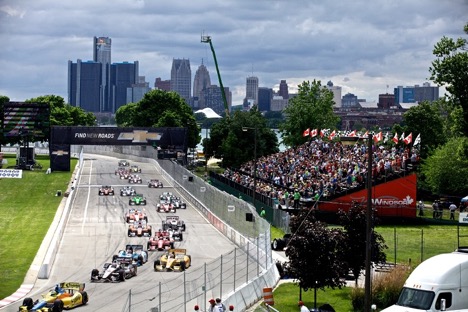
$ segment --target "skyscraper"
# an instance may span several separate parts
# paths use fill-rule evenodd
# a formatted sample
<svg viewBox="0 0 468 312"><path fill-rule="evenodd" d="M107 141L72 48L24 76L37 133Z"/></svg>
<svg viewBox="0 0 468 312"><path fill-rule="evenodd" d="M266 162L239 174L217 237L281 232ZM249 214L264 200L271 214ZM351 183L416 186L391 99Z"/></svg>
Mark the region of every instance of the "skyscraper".
<svg viewBox="0 0 468 312"><path fill-rule="evenodd" d="M342 88L339 86L334 86L331 80L327 84L327 86L328 90L332 91L333 95L333 101L335 102L334 107L340 108L342 105Z"/></svg>
<svg viewBox="0 0 468 312"><path fill-rule="evenodd" d="M120 107L127 103L127 88L131 88L135 84L138 82L139 72L139 62L135 61L134 63L124 62L111 64L110 77L110 83L109 85L111 89L110 95L111 101L109 101L110 107L110 111L115 112Z"/></svg>
<svg viewBox="0 0 468 312"><path fill-rule="evenodd" d="M258 77L250 76L252 77L247 77L246 82L246 99L250 99L253 100L254 105L258 103L258 88L259 82Z"/></svg>
<svg viewBox="0 0 468 312"><path fill-rule="evenodd" d="M259 87L258 90L258 110L262 112L271 110L271 102L273 98L273 90L270 88L263 87Z"/></svg>
<svg viewBox="0 0 468 312"><path fill-rule="evenodd" d="M84 110L90 112L101 112L100 103L100 91L102 68L101 64L93 61L82 62L79 58L76 63L68 60L68 103L73 106L82 108Z"/></svg>
<svg viewBox="0 0 468 312"><path fill-rule="evenodd" d="M177 92L181 97L185 99L186 103L189 104L191 95L191 74L190 61L187 59L173 59L172 67L171 72L171 91Z"/></svg>
<svg viewBox="0 0 468 312"><path fill-rule="evenodd" d="M193 86L193 97L200 97L200 92L204 89L205 89L211 85L210 76L208 71L206 67L203 63L203 60L202 63L197 70L195 74Z"/></svg>
<svg viewBox="0 0 468 312"><path fill-rule="evenodd" d="M287 85L286 80L281 80L280 83L279 87L279 91L278 94L284 98L282 99L289 99L288 87L288 83Z"/></svg>
<svg viewBox="0 0 468 312"><path fill-rule="evenodd" d="M110 93L111 91L109 87L110 72L111 56L111 46L112 40L108 37L94 37L93 42L93 61L101 64L102 66L100 92L100 112L109 111L109 105Z"/></svg>

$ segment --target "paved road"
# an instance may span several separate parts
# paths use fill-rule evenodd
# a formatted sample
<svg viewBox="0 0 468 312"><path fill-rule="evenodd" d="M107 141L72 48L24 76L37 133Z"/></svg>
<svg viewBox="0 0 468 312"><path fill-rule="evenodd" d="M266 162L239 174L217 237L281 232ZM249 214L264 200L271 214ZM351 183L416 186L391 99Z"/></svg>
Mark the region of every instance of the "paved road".
<svg viewBox="0 0 468 312"><path fill-rule="evenodd" d="M111 257L128 243L146 245L147 238L127 238L127 225L123 218L125 211L129 208L128 197L120 197L119 191L122 186L129 185L127 181L119 179L115 174L118 160L111 157L96 155L86 155L82 173L76 184L76 193L58 253L49 280L36 280L34 287L28 296L36 299L59 282L66 281L85 282L90 301L88 305L78 309L82 312L91 311L121 311L127 300L129 289L151 291L160 282L183 278L181 273L153 271L153 261L158 258L158 253L150 253L149 262L138 269L138 276L121 283L104 284L100 283L89 283L92 268L100 269L105 262L110 262ZM192 206L188 205L186 210L181 209L176 212L186 223L187 228L182 242L176 243L176 247L185 248L192 257L193 269L234 249L234 245L205 220ZM166 214L156 212L155 206L159 200L159 195L164 191L170 191L178 195L175 189L171 187L170 181L165 181L153 164L130 162L142 168L143 184L134 187L147 197L148 202L145 208L148 216L148 223L158 230ZM98 196L98 188L102 185L112 185L116 192L116 196ZM164 182L164 189L147 188L146 181L152 178L158 178ZM0 310L6 312L18 310L21 301ZM139 305L138 311L147 311L153 305L148 298L148 303Z"/></svg>

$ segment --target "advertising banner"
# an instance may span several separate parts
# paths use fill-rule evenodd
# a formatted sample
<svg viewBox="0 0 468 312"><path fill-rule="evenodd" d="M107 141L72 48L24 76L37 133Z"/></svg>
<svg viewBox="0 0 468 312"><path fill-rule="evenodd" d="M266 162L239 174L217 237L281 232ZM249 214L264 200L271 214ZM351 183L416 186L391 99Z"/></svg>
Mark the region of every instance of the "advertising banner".
<svg viewBox="0 0 468 312"><path fill-rule="evenodd" d="M372 207L376 209L378 216L399 217L416 217L416 197L417 193L416 188L417 181L416 174L411 174L385 183L383 183L372 187ZM359 203L363 206L367 206L367 189L366 189L344 196L336 198L329 202L320 202L318 208L322 211L336 212L340 209L348 211L354 201Z"/></svg>
<svg viewBox="0 0 468 312"><path fill-rule="evenodd" d="M5 178L22 178L22 170L18 169L0 169L0 179Z"/></svg>

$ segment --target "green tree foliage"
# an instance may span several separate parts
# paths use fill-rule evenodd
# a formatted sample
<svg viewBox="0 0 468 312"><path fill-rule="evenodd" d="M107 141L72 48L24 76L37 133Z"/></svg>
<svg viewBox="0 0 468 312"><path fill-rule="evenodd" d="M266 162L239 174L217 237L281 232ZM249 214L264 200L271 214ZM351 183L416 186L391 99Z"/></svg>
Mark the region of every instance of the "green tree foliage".
<svg viewBox="0 0 468 312"><path fill-rule="evenodd" d="M446 142L446 135L444 135L444 122L445 118L441 115L441 101L436 101L431 103L427 102L423 102L410 108L403 116L405 126L401 127L398 133L405 132L407 135L413 132L413 142L418 134L420 135L422 144L420 146L421 157L424 158L428 155L430 151L443 144Z"/></svg>
<svg viewBox="0 0 468 312"><path fill-rule="evenodd" d="M50 125L71 126L92 126L96 125L96 118L93 113L84 111L83 109L66 104L63 98L59 96L53 95L48 95L44 96L41 96L27 100L24 102L33 103L42 103L50 105Z"/></svg>
<svg viewBox="0 0 468 312"><path fill-rule="evenodd" d="M428 157L422 165L421 171L425 178L424 181L425 186L431 190L434 194L450 194L464 196L468 193L468 137L460 137L458 138L451 138L445 145L438 147L432 155Z"/></svg>
<svg viewBox="0 0 468 312"><path fill-rule="evenodd" d="M316 220L312 213L308 209L291 218L290 224L292 235L286 250L286 256L290 259L286 266L286 271L297 278L299 286L305 290L312 289L323 289L326 287L334 288L343 286L345 282L343 278L346 268L337 251L340 247L343 237L343 233L338 229L329 229L325 223Z"/></svg>
<svg viewBox="0 0 468 312"><path fill-rule="evenodd" d="M186 127L188 130L188 147L193 148L197 145L201 138L199 134L199 128L191 108L186 103L177 93L160 90L152 90L146 93L142 100L137 103L133 103L125 105L119 108L116 113L116 120L117 124L123 126L146 127Z"/></svg>
<svg viewBox="0 0 468 312"><path fill-rule="evenodd" d="M460 106L463 112L463 124L459 127L464 130L464 135L468 137L468 40L465 38L452 39L445 36L434 46L433 54L438 58L432 62L432 66L429 70L431 74L431 80L440 85L445 85L448 92L448 99L453 105ZM464 29L465 33L468 34L468 24L465 24Z"/></svg>
<svg viewBox="0 0 468 312"><path fill-rule="evenodd" d="M339 210L338 214L340 223L343 227L343 240L340 245L339 253L347 268L351 270L356 281L356 284L361 272L365 269L367 232L367 209L358 203L353 203L349 211ZM372 262L377 263L382 263L386 261L386 255L384 251L387 247L384 240L383 236L377 232L373 232L371 244L372 256ZM375 215L375 210L373 212Z"/></svg>
<svg viewBox="0 0 468 312"><path fill-rule="evenodd" d="M223 160L222 165L225 167L237 167L241 164L254 159L255 149L255 140L256 142L256 154L257 158L279 152L278 145L278 141L275 132L266 126L266 120L256 108L252 108L249 112L239 111L234 112L229 118L223 118L213 125L210 131L210 138L203 141L204 149L207 157L214 156ZM242 131L244 127L246 131Z"/></svg>
<svg viewBox="0 0 468 312"><path fill-rule="evenodd" d="M286 145L295 147L306 142L310 138L302 136L304 130L308 128L313 129L320 129L335 128L340 118L333 112L333 93L324 86L322 86L320 81L315 80L311 82L305 80L299 87L298 95L289 101L288 105L283 112L285 116L285 122L280 125L280 129L283 141Z"/></svg>

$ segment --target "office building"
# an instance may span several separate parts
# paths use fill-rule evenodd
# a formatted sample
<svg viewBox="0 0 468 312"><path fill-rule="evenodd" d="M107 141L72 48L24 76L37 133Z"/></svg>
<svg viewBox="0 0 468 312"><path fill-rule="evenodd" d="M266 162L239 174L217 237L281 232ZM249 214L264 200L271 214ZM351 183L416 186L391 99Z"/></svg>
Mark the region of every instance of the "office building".
<svg viewBox="0 0 468 312"><path fill-rule="evenodd" d="M118 108L126 104L127 104L127 88L131 88L135 84L137 83L139 74L139 64L137 60L133 63L125 62L111 64L110 69L110 83L111 91L110 93L111 97L111 101L109 101L110 106L108 109L113 112L117 112Z"/></svg>
<svg viewBox="0 0 468 312"><path fill-rule="evenodd" d="M272 102L274 91L270 88L262 87L258 87L258 110L262 112L267 112L271 110L271 100ZM284 100L284 95L282 97Z"/></svg>
<svg viewBox="0 0 468 312"><path fill-rule="evenodd" d="M216 85L211 85L201 90L200 95L200 102L203 102L204 108L200 105L199 109L210 108L218 114L221 115L225 113L225 107L221 92L221 88ZM228 87L224 87L224 90L227 102L228 107L228 111L230 111L232 104L232 94Z"/></svg>
<svg viewBox="0 0 468 312"><path fill-rule="evenodd" d="M112 42L111 38L107 37L93 37L93 61L97 63L101 63L102 67L101 77L100 82L100 111L108 111L110 95L109 81L110 77L111 52Z"/></svg>
<svg viewBox="0 0 468 312"><path fill-rule="evenodd" d="M405 87L401 86L394 88L395 104L398 105L404 103L418 103L423 101L427 101L431 102L437 100L439 97L439 87L435 86L430 86L429 82L425 82L422 86L417 85L413 86L409 86Z"/></svg>
<svg viewBox="0 0 468 312"><path fill-rule="evenodd" d="M344 95L341 100L341 108L348 108L357 107L361 107L358 100L357 96L353 95L355 94L348 93Z"/></svg>
<svg viewBox="0 0 468 312"><path fill-rule="evenodd" d="M149 92L152 89L149 87L149 83L145 81L145 76L139 76L138 79L137 83L133 84L131 87L127 88L127 98L126 103L136 103L142 100L145 94Z"/></svg>
<svg viewBox="0 0 468 312"><path fill-rule="evenodd" d="M194 77L193 88L193 97L200 97L200 92L204 89L205 89L211 85L210 76L206 66L202 63L197 70Z"/></svg>
<svg viewBox="0 0 468 312"><path fill-rule="evenodd" d="M289 102L289 100L288 99L284 99L283 97L278 95L274 95L271 101L271 103L270 110L273 111L279 112L284 110L287 106Z"/></svg>
<svg viewBox="0 0 468 312"><path fill-rule="evenodd" d="M73 106L81 108L86 111L91 112L101 112L100 101L100 91L102 72L102 68L101 64L93 61L82 62L79 58L76 63L68 60L68 103Z"/></svg>
<svg viewBox="0 0 468 312"><path fill-rule="evenodd" d="M396 107L395 104L395 98L394 94L391 94L387 93L385 94L379 94L378 108L384 109L388 109L392 107Z"/></svg>
<svg viewBox="0 0 468 312"><path fill-rule="evenodd" d="M171 72L171 81L170 83L171 87L171 91L177 92L181 97L185 99L186 103L189 104L191 95L191 74L190 61L187 59L173 59L172 67Z"/></svg>
<svg viewBox="0 0 468 312"><path fill-rule="evenodd" d="M283 99L289 99L288 84L287 85L286 80L281 80L280 82L278 95L283 97Z"/></svg>
<svg viewBox="0 0 468 312"><path fill-rule="evenodd" d="M251 100L253 100L253 104L256 105L258 102L258 95L259 81L258 77L252 77L254 76L250 77L247 77L246 82L246 99Z"/></svg>
<svg viewBox="0 0 468 312"><path fill-rule="evenodd" d="M333 82L331 81L329 81L326 86L328 90L330 90L333 94L334 107L337 108L341 107L342 105L342 88L339 86L334 86Z"/></svg>
<svg viewBox="0 0 468 312"><path fill-rule="evenodd" d="M171 89L171 81L169 80L163 80L159 77L155 79L154 87L159 90L170 91Z"/></svg>

